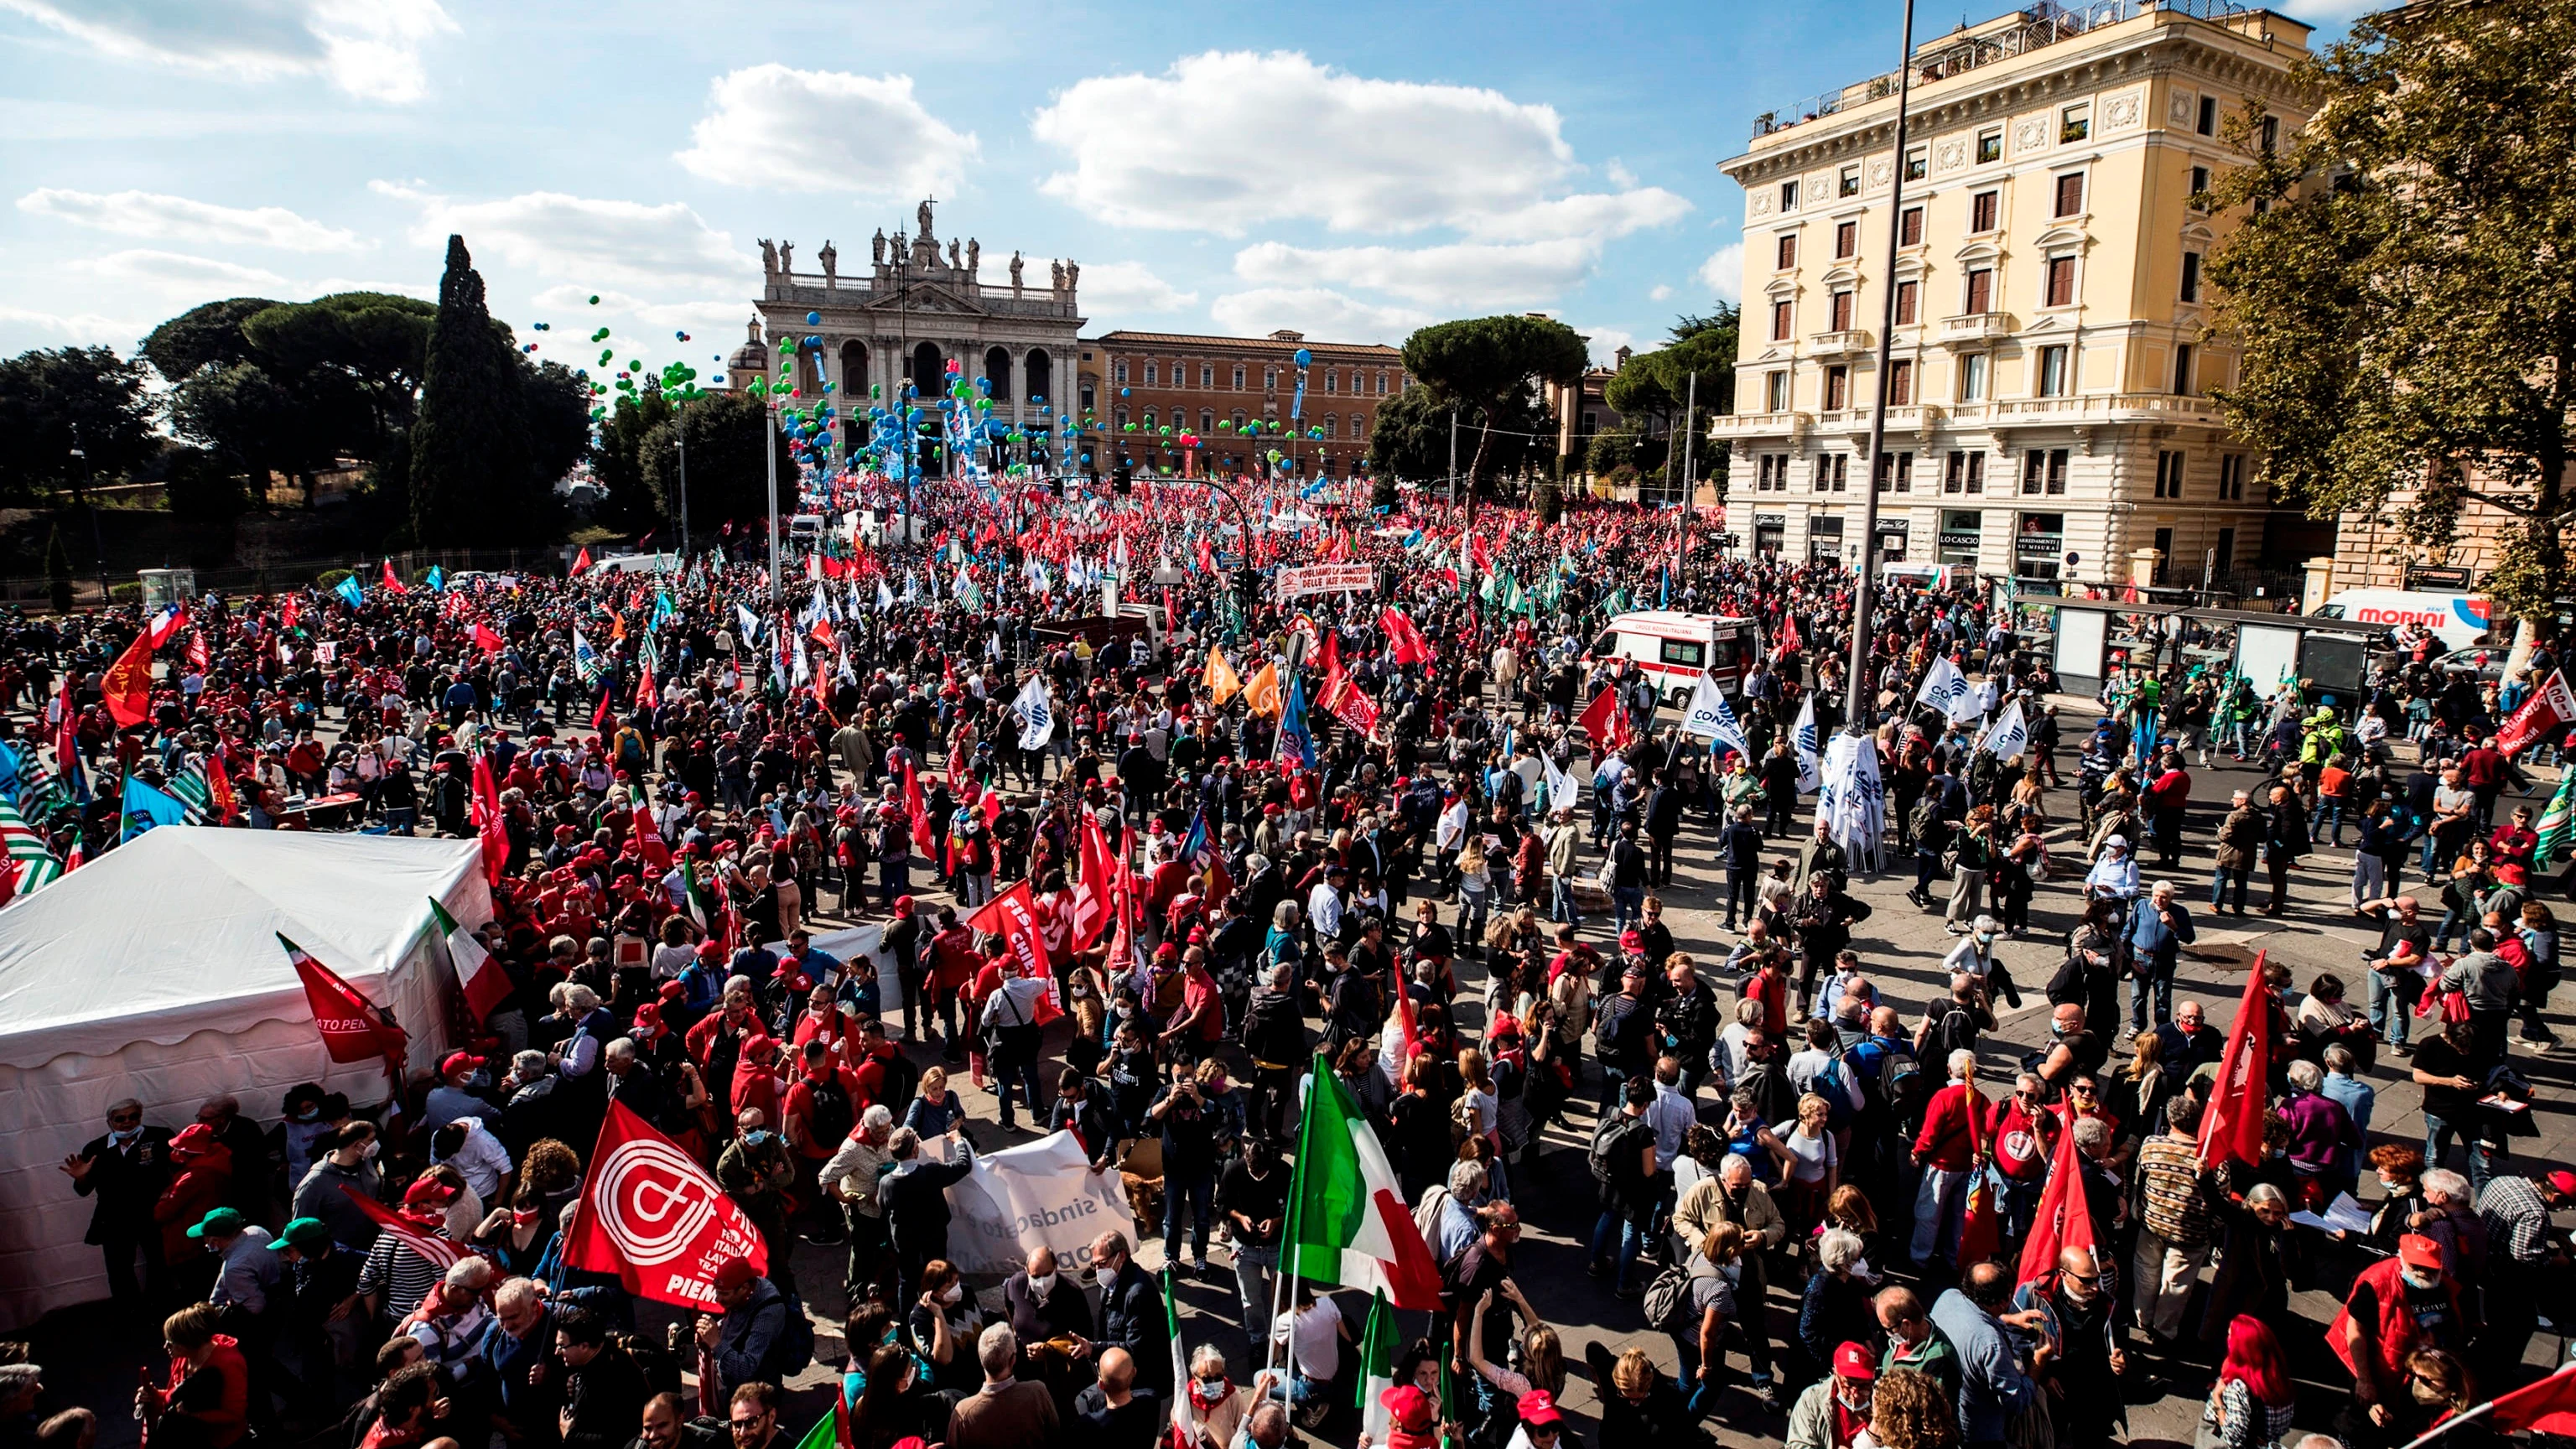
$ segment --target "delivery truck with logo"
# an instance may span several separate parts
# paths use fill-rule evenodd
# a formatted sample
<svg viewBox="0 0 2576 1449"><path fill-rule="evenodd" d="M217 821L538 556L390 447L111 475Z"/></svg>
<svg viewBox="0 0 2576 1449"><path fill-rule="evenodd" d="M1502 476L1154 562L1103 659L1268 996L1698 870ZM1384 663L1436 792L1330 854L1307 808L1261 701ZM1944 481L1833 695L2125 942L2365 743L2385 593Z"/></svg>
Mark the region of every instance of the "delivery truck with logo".
<svg viewBox="0 0 2576 1449"><path fill-rule="evenodd" d="M2396 625L2412 625L2432 632L2449 651L2485 646L2502 647L2509 643L2509 630L2495 631L2489 599L2476 595L2359 588L2336 593L2314 612L2317 617Z"/></svg>

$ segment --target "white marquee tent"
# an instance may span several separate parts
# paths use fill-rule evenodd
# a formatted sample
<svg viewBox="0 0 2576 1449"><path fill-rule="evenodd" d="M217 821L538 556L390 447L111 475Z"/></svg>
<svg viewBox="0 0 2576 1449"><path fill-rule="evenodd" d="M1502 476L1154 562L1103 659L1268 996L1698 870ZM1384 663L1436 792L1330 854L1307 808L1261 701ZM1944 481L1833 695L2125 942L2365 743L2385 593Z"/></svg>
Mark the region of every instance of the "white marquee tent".
<svg viewBox="0 0 2576 1449"><path fill-rule="evenodd" d="M58 1164L103 1131L106 1105L128 1095L144 1102L147 1123L177 1130L207 1097L231 1092L249 1115L274 1124L288 1087L315 1080L365 1106L390 1094L382 1063L330 1064L297 974L276 938L282 932L392 1015L409 1035L409 1070L427 1071L447 1048L458 990L428 903L435 896L458 921L475 926L493 912L477 842L169 826L151 831L0 912L0 1170L0 1325L22 1325L57 1307L106 1296L100 1254L83 1243L94 1200L77 1197Z"/></svg>

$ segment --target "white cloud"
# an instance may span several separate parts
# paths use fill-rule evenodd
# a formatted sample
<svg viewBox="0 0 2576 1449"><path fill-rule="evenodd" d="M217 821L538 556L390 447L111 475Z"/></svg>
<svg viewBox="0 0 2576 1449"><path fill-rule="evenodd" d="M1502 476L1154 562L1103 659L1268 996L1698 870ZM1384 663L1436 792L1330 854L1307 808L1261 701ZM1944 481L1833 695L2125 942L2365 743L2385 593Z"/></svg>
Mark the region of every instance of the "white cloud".
<svg viewBox="0 0 2576 1449"><path fill-rule="evenodd" d="M1743 245L1738 242L1720 247L1707 258L1696 271L1695 278L1718 298L1729 301L1740 301L1743 278Z"/></svg>
<svg viewBox="0 0 2576 1449"><path fill-rule="evenodd" d="M52 0L0 0L0 6L84 43L105 55L258 81L293 76L322 76L341 91L366 99L405 104L422 98L428 86L419 51L434 37L458 28L437 0L173 0L85 0L75 7Z"/></svg>
<svg viewBox="0 0 2576 1449"><path fill-rule="evenodd" d="M371 184L379 193L415 204L421 212L411 234L423 246L441 247L447 234L462 234L470 251L492 255L545 279L570 282L586 293L619 287L649 294L736 294L748 299L760 283L756 258L682 202L657 205L538 191L490 201L466 202L379 180Z"/></svg>
<svg viewBox="0 0 2576 1449"><path fill-rule="evenodd" d="M1583 238L1598 242L1676 220L1691 208L1681 196L1661 188L1651 187L1614 193L1581 193L1460 221L1463 228L1473 235L1518 238Z"/></svg>
<svg viewBox="0 0 2576 1449"><path fill-rule="evenodd" d="M1337 231L1407 233L1449 225L1482 234L1569 236L1586 227L1629 229L1680 214L1681 199L1653 189L1601 197L1561 195L1581 172L1552 106L1519 103L1491 89L1362 78L1321 66L1301 53L1209 52L1181 59L1161 75L1097 76L1076 82L1033 118L1035 138L1068 154L1071 167L1046 177L1040 189L1110 224L1240 235L1250 225L1310 219Z"/></svg>
<svg viewBox="0 0 2576 1449"><path fill-rule="evenodd" d="M958 190L968 164L978 158L979 142L972 133L959 133L930 114L915 98L911 76L870 77L836 72L798 70L771 63L734 70L711 83L711 111L694 125L692 147L674 156L687 170L717 182L798 191L839 191L906 200Z"/></svg>
<svg viewBox="0 0 2576 1449"><path fill-rule="evenodd" d="M151 330L153 323L111 318L96 313L60 314L0 304L0 338L40 337L54 343L99 344L129 347ZM6 350L18 350L13 343Z"/></svg>
<svg viewBox="0 0 2576 1449"><path fill-rule="evenodd" d="M1267 241L1238 251L1233 270L1244 280L1276 287L1334 286L1367 288L1442 309L1520 309L1550 301L1590 272L1600 250L1594 242L1574 240L1548 240L1515 245L1468 243L1409 249L1378 246L1314 249Z"/></svg>
<svg viewBox="0 0 2576 1449"><path fill-rule="evenodd" d="M255 245L302 252L354 252L369 246L354 231L327 226L280 207L236 208L180 197L132 190L108 194L42 187L19 198L17 205L21 211L107 232L152 240L183 241L199 245Z"/></svg>
<svg viewBox="0 0 2576 1449"><path fill-rule="evenodd" d="M1636 350L1636 335L1632 330L1614 327L1580 327L1575 329L1586 337L1590 356L1594 365L1604 367L1616 367L1616 352L1623 346Z"/></svg>
<svg viewBox="0 0 2576 1449"><path fill-rule="evenodd" d="M69 269L93 276L122 288L191 295L269 295L301 289L274 271L209 258L148 249L132 249L68 262Z"/></svg>
<svg viewBox="0 0 2576 1449"><path fill-rule="evenodd" d="M1216 325L1233 334L1258 336L1284 327L1299 330L1314 338L1333 342L1400 344L1412 331L1435 320L1432 314L1408 308L1374 305L1326 288L1269 287L1228 294L1215 299L1209 310Z"/></svg>
<svg viewBox="0 0 2576 1449"><path fill-rule="evenodd" d="M1141 263L1131 261L1084 264L1079 297L1085 312L1097 317L1102 315L1170 313L1193 305L1198 301L1199 293L1181 291Z"/></svg>
<svg viewBox="0 0 2576 1449"><path fill-rule="evenodd" d="M1662 301L1667 299L1673 295L1673 288L1668 284L1657 284L1648 291L1649 300Z"/></svg>

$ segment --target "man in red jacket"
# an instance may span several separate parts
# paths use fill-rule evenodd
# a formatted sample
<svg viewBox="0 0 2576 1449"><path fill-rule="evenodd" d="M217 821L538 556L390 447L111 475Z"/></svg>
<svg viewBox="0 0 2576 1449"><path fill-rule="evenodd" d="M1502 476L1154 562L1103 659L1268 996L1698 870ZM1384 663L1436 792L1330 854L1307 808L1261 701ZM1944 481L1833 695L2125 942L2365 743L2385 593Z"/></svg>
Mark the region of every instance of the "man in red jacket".
<svg viewBox="0 0 2576 1449"><path fill-rule="evenodd" d="M2147 785L2144 793L2149 822L2159 853L2160 867L2174 870L2181 865L2182 834L2191 788L2191 780L2179 751L2168 751L2162 756L2160 773Z"/></svg>
<svg viewBox="0 0 2576 1449"><path fill-rule="evenodd" d="M1911 1155L1923 1172L1917 1199L1911 1255L1918 1268L1927 1267L1937 1252L1955 1253L1962 1211L1974 1172L1988 1159L1992 1142L1990 1108L1974 1084L1976 1061L1974 1052L1962 1049L1951 1052L1947 1064L1950 1082L1931 1097Z"/></svg>

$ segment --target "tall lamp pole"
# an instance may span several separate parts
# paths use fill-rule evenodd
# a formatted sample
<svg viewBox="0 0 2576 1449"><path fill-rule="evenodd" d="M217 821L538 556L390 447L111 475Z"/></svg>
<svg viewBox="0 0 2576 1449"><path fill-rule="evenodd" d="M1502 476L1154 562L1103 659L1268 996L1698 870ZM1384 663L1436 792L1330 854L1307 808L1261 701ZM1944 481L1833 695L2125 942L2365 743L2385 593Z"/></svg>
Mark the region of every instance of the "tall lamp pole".
<svg viewBox="0 0 2576 1449"><path fill-rule="evenodd" d="M776 435L780 425L780 407L773 397L765 409L766 427L763 444L768 512L768 565L770 602L774 609L782 598L782 582L780 574L780 535L777 504L778 476L776 458Z"/></svg>
<svg viewBox="0 0 2576 1449"><path fill-rule="evenodd" d="M1681 505L1678 528L1677 571L1682 577L1676 580L1677 584L1686 584L1687 558L1689 526L1695 502L1694 449L1696 426L1695 419L1697 374L1695 369L1688 375L1687 396L1684 425L1685 443L1682 460Z"/></svg>
<svg viewBox="0 0 2576 1449"><path fill-rule="evenodd" d="M678 474L680 513L680 557L684 566L689 554L689 529L685 435L685 396L675 404L675 445L678 451L679 469Z"/></svg>
<svg viewBox="0 0 2576 1449"><path fill-rule="evenodd" d="M1876 386L1868 449L1869 471L1863 487L1862 534L1858 554L1860 569L1853 591L1852 637L1845 703L1845 726L1854 735L1865 735L1870 730L1863 713L1864 700L1872 697L1866 684L1871 596L1875 566L1878 471L1882 465L1890 387L1890 362L1896 300L1895 270L1901 241L1902 202L1908 136L1914 0L1905 0L1888 224L1887 262L1882 282L1882 324L1876 344Z"/></svg>

